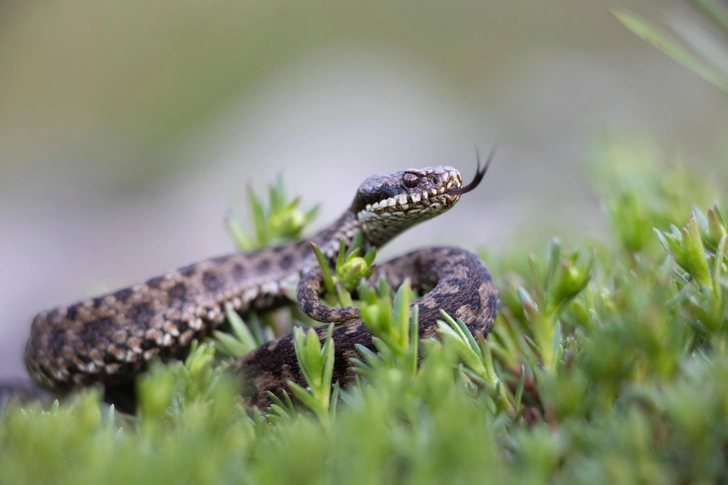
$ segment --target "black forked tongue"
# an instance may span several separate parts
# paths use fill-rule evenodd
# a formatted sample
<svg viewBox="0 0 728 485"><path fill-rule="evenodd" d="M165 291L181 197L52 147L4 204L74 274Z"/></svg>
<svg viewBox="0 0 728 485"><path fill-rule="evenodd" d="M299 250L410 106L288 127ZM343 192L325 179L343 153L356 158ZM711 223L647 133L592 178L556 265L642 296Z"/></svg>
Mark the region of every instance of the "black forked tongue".
<svg viewBox="0 0 728 485"><path fill-rule="evenodd" d="M471 183L466 186L452 189L446 192L449 195L461 195L469 192L475 189L480 183L484 177L489 166L495 154L495 147L493 147L490 152L483 168L480 167L480 156L478 151L476 148L477 167L475 176Z"/></svg>

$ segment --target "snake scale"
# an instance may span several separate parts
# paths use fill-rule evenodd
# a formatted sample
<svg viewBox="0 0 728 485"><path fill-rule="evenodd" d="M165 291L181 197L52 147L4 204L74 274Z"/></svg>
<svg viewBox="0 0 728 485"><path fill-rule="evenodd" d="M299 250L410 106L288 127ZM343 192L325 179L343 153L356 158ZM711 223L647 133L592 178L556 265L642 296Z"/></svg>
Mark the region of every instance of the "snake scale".
<svg viewBox="0 0 728 485"><path fill-rule="evenodd" d="M478 187L490 162L490 158L468 186L463 186L461 174L452 167L431 167L371 176L361 184L350 207L332 224L309 239L251 253L238 253L208 259L114 292L42 312L34 318L25 350L25 364L34 382L43 388L59 394L84 386L101 384L108 389L126 385L154 359L184 358L193 340L205 337L224 322L227 308L243 314L277 308L288 301L281 289L298 281L298 299L302 310L321 322L338 321L333 332L335 351L334 381L345 384L354 377L349 359L358 355L354 345L361 344L373 350L372 335L359 317L358 308L329 308L317 299L322 291L321 275L310 242L315 242L330 260L335 256L342 238L348 243L359 230L368 243L378 248L409 227L447 211L466 193ZM474 332L487 336L494 322L499 297L485 264L475 255L458 247L430 247L414 251L377 266L373 279L383 274L391 286L397 287L408 277L414 289L432 289L413 303L419 305L420 337L434 336L440 309L461 320ZM290 380L306 386L296 358L292 336L288 334L271 341L238 360L231 369L242 376L242 393L254 407L268 404L268 391L280 394ZM325 326L316 328L321 339L327 330Z"/></svg>

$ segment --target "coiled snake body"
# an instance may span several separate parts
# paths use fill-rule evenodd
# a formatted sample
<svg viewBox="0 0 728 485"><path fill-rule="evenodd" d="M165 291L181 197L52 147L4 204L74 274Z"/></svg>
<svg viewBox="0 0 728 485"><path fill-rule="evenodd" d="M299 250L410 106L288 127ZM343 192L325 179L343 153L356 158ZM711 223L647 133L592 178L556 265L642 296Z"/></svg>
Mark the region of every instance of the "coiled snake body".
<svg viewBox="0 0 728 485"><path fill-rule="evenodd" d="M348 359L358 355L354 345L359 344L372 348L372 335L358 316L358 308L328 308L318 301L322 283L310 242L315 242L330 259L335 255L341 239L349 242L357 231L362 231L366 241L378 248L407 228L450 209L463 194L475 189L485 173L486 165L465 188L459 172L451 167L413 169L367 178L359 188L352 204L337 221L308 240L246 254L232 254L196 263L136 285L80 302L42 312L34 318L25 351L25 362L32 379L44 388L58 393L98 383L110 388L127 384L153 360L184 356L193 340L203 338L224 322L225 310L230 308L242 314L275 308L287 302L281 288L298 281L299 304L305 312L320 321L344 321L334 328L335 361L334 380L345 384L353 375ZM457 247L431 247L415 251L380 265L373 276L384 275L394 288L409 278L414 289L433 288L418 300L420 335L425 338L434 334L441 309L464 321L473 332L487 335L493 325L498 303L498 295L487 269L476 255ZM238 360L232 370L245 375L243 391L255 406L267 404L267 391L280 393L290 380L305 385L296 358L291 334L270 342ZM327 327L319 327L318 332L322 339Z"/></svg>

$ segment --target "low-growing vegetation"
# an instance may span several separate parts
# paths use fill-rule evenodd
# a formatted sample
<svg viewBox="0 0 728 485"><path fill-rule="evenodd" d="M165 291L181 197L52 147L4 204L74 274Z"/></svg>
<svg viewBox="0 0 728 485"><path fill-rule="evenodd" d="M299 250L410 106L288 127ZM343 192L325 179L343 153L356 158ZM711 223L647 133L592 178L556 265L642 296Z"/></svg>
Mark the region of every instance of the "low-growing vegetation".
<svg viewBox="0 0 728 485"><path fill-rule="evenodd" d="M726 207L714 201L717 191L684 165L663 163L651 152L627 147L624 143L602 147L589 170L597 182L612 235L607 241L582 241L575 250L567 250L558 239L542 239L543 254L528 254L515 243L506 254L484 256L501 293L501 305L495 328L487 340L474 337L462 324L443 314L438 340L416 340L417 311L406 311L415 296L408 286L392 290L381 284L375 289L361 286L356 294L364 318L377 337L378 354L362 349L357 365L358 383L342 390L330 382L334 341L319 342L303 329L296 328L296 351L308 379L309 388L291 387L289 398L277 399L269 410L250 412L238 398L238 380L224 371L231 361L271 337L268 314L246 323L230 313L230 332L195 346L186 361L156 365L137 380L138 409L135 415L122 415L101 402L99 390L89 390L45 408L38 404L7 403L0 411L0 483L282 483L708 483L728 480L728 234ZM241 247L248 248L297 235L312 216L285 202L281 184L274 186L271 210L255 200L256 238L250 237L231 219L231 229ZM370 270L374 254L361 248L342 253L326 280L330 302L351 303L351 291Z"/></svg>

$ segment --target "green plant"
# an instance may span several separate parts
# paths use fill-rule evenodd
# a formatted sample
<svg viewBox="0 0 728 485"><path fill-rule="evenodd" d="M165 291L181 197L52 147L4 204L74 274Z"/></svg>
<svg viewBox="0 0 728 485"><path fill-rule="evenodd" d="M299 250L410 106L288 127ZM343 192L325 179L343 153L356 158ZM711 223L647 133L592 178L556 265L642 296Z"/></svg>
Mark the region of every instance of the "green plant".
<svg viewBox="0 0 728 485"><path fill-rule="evenodd" d="M269 187L269 205L268 209L250 185L248 189L249 202L255 231L255 237L250 236L232 211L227 214L226 225L234 241L241 251L247 252L300 238L303 230L317 216L319 209L318 205L303 213L299 208L300 197L288 202L283 178L279 175L275 183Z"/></svg>
<svg viewBox="0 0 728 485"><path fill-rule="evenodd" d="M232 337L196 345L185 362L156 365L137 382L139 409L134 416L121 415L101 403L99 393L91 389L49 407L12 403L0 409L0 483L268 483L475 483L487 479L495 483L706 483L728 481L725 450L728 445L728 300L725 207L715 203L705 211L696 208L713 189L697 175L678 165L668 169L658 163L624 168L612 163L601 164L600 191L612 234L606 241L585 241L569 252L560 241L543 239L543 251L526 256L518 245L488 260L502 299L495 327L487 340L474 338L463 324L443 314L437 339L417 341L417 309L409 310L415 296L407 284L394 291L379 281L374 289L358 282L372 264L346 249L330 273L335 295L330 304L356 304L375 335L376 353L360 347L355 384L341 390L330 381L334 342L296 329L296 348L309 388L295 387L265 411L246 411L237 397L238 382L215 355L223 349L236 356L261 342L255 324L249 329L231 314Z"/></svg>
<svg viewBox="0 0 728 485"><path fill-rule="evenodd" d="M723 2L715 0L693 0L689 2L717 31L719 35L714 35L696 25L686 13L679 11L665 16L665 21L670 25L673 35L669 34L658 27L635 15L619 9L612 10L613 15L624 25L634 33L655 46L723 92L728 95L728 49L725 44L728 37L728 6Z"/></svg>

